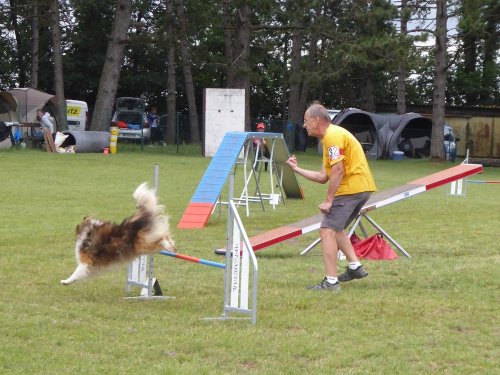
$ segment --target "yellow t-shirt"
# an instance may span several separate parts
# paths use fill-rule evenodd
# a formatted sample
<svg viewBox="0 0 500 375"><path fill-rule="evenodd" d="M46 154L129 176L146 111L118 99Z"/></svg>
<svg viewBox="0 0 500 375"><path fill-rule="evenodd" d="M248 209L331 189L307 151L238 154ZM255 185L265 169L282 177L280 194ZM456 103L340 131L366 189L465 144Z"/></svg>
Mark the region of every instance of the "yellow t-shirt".
<svg viewBox="0 0 500 375"><path fill-rule="evenodd" d="M367 162L365 154L359 141L347 130L339 126L331 124L327 129L322 139L323 147L323 163L329 178L331 173L331 167L337 163L343 160L344 168L344 175L335 196L353 194L364 192L372 192L376 190L375 183Z"/></svg>

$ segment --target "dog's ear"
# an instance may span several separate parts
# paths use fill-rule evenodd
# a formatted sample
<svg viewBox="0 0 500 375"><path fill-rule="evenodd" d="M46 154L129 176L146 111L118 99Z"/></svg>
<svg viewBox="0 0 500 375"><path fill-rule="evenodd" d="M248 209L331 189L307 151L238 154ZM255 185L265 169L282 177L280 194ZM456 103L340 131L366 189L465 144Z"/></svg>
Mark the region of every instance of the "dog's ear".
<svg viewBox="0 0 500 375"><path fill-rule="evenodd" d="M80 234L82 230L85 225L86 221L86 218L85 218L76 226L75 231L76 235Z"/></svg>
<svg viewBox="0 0 500 375"><path fill-rule="evenodd" d="M90 231L93 231L94 228L91 222L91 218L90 216L86 216L76 227L76 234L79 235L86 229L89 228Z"/></svg>

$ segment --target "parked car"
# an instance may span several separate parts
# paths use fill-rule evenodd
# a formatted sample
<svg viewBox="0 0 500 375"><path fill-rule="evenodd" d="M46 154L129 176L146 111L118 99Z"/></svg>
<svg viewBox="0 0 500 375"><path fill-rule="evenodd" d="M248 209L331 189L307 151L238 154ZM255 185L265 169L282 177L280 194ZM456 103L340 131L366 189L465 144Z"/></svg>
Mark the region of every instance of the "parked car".
<svg viewBox="0 0 500 375"><path fill-rule="evenodd" d="M430 136L426 137L420 138L419 143L415 142L415 139L411 140L407 138L403 138L398 145L398 149L404 152L405 157L416 158L421 158L430 156L430 151L431 145ZM443 144L445 155L446 160L455 161L457 149L456 144L461 138L455 136L453 130L451 126L445 123L444 130L444 140Z"/></svg>
<svg viewBox="0 0 500 375"><path fill-rule="evenodd" d="M330 117L330 120L333 120L334 118L341 110L335 109L327 109L327 111Z"/></svg>
<svg viewBox="0 0 500 375"><path fill-rule="evenodd" d="M146 106L145 100L141 98L125 97L115 99L115 110L112 121L115 126L118 126L119 130L118 140L139 140L143 139L148 142L151 136L151 131L145 110Z"/></svg>
<svg viewBox="0 0 500 375"><path fill-rule="evenodd" d="M82 131L89 130L89 123L88 106L85 101L74 100L68 99L67 101L66 99L68 129L72 131Z"/></svg>

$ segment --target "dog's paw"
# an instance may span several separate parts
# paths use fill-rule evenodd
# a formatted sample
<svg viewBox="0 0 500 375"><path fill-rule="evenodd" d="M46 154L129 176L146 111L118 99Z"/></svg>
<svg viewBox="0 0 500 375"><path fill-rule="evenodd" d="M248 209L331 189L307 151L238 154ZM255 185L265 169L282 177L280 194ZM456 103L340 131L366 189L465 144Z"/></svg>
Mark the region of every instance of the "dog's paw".
<svg viewBox="0 0 500 375"><path fill-rule="evenodd" d="M63 285L68 285L71 283L67 280L62 280L59 282Z"/></svg>

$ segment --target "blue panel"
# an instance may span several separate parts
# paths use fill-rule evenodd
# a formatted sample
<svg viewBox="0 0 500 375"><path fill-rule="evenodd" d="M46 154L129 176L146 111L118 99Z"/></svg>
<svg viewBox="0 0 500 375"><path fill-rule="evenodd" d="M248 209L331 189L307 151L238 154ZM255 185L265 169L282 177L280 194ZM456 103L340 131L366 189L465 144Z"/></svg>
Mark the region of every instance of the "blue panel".
<svg viewBox="0 0 500 375"><path fill-rule="evenodd" d="M234 165L245 143L248 133L236 132L228 132L225 135L219 147L200 182L190 202L201 203L213 203L215 204Z"/></svg>

